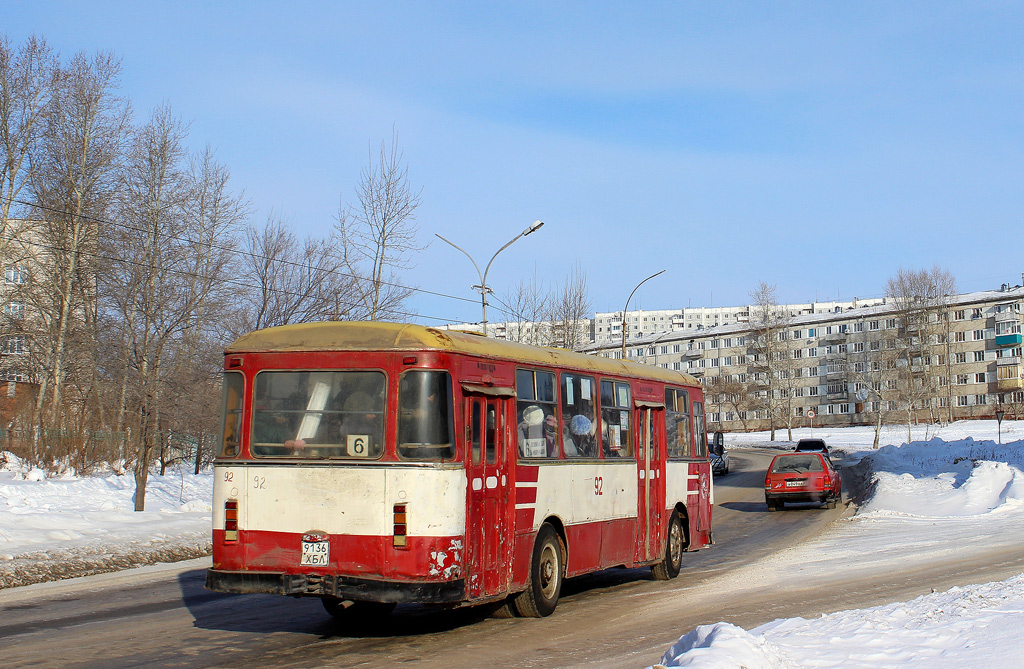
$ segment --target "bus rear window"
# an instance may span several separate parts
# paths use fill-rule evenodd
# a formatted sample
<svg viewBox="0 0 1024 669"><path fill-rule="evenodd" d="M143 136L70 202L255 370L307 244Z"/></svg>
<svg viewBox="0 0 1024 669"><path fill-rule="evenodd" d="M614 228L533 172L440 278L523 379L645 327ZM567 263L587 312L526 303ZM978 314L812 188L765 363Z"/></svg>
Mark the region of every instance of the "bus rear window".
<svg viewBox="0 0 1024 669"><path fill-rule="evenodd" d="M330 371L326 372L266 371L256 375L252 432L250 442L251 453L258 457L339 458L379 458L383 452L386 378L381 371Z"/></svg>
<svg viewBox="0 0 1024 669"><path fill-rule="evenodd" d="M244 381L242 374L235 372L226 372L223 377L222 426L220 456L225 457L233 457L239 454L239 437L241 430L242 400Z"/></svg>
<svg viewBox="0 0 1024 669"><path fill-rule="evenodd" d="M398 454L402 458L420 460L435 460L452 459L455 455L451 378L446 371L421 371L417 370L404 373L399 383Z"/></svg>

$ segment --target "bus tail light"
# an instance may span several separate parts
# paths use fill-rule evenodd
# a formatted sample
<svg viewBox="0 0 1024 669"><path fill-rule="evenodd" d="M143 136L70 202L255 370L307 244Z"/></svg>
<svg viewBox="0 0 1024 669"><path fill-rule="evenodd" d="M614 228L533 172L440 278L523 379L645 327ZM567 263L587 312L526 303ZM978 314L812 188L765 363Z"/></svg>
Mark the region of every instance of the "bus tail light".
<svg viewBox="0 0 1024 669"><path fill-rule="evenodd" d="M224 541L238 541L238 501L233 499L229 499L225 501L225 524Z"/></svg>
<svg viewBox="0 0 1024 669"><path fill-rule="evenodd" d="M393 508L394 513L393 528L393 545L396 547L407 547L407 504L395 504Z"/></svg>

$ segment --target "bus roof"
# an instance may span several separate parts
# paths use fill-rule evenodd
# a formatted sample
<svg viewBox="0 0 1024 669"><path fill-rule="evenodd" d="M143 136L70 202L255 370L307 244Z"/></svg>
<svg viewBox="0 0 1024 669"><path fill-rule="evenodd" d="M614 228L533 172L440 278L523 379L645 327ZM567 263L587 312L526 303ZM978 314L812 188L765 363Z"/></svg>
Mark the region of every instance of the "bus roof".
<svg viewBox="0 0 1024 669"><path fill-rule="evenodd" d="M435 350L549 366L568 367L612 374L653 379L672 384L699 385L699 381L690 375L653 366L573 352L563 349L540 347L484 337L480 335L461 331L443 330L412 324L331 321L280 326L256 331L242 336L228 346L225 353L296 351L320 351Z"/></svg>

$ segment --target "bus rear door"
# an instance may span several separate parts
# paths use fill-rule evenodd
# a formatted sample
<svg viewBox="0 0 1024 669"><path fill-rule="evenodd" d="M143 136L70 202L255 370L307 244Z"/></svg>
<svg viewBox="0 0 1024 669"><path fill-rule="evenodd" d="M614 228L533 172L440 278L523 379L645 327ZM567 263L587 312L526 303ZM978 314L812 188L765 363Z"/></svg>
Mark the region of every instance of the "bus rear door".
<svg viewBox="0 0 1024 669"><path fill-rule="evenodd" d="M664 507L665 471L664 453L659 447L658 431L663 409L644 406L636 409L636 434L638 447L637 458L638 470L637 561L647 561L657 559L664 550L664 541L662 529Z"/></svg>
<svg viewBox="0 0 1024 669"><path fill-rule="evenodd" d="M499 594L507 590L511 575L512 542L508 510L509 494L509 413L512 400L505 397L472 394L466 396L465 407L469 438L469 452L467 462L468 496L467 537L467 586L470 599Z"/></svg>

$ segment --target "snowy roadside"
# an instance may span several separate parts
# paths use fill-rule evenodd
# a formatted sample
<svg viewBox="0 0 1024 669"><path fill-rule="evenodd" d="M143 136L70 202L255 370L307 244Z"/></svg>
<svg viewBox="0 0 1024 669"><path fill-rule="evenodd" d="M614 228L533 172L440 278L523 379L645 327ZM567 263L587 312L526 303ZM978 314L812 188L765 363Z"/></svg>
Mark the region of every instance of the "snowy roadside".
<svg viewBox="0 0 1024 669"><path fill-rule="evenodd" d="M1003 423L1003 445L996 444L997 427L992 421L969 421L914 435L925 440L873 450L871 429L851 428L814 432L847 453L848 460L866 459L872 493L852 517L841 519L820 536L745 567L730 576L736 581L781 591L802 581L826 583L839 570L846 576L869 575L911 564L921 568L979 557L984 560L998 549L1024 550L1024 539L1019 530L1024 519L1024 439L1024 423ZM749 630L722 622L700 626L684 635L664 654L661 667L738 667L773 669L783 667L861 667L960 666L1017 667L1024 645L1015 631L1024 626L1024 574L998 582L962 586L901 602L866 609L841 611L814 618L780 619ZM766 435L737 435L732 445L762 446Z"/></svg>
<svg viewBox="0 0 1024 669"><path fill-rule="evenodd" d="M38 470L27 471L14 455L5 453L7 463L0 470L0 588L4 588L115 571L146 565L190 559L210 554L210 533L212 474L208 472L197 475L181 470L168 472L166 476L151 475L147 488L146 511L134 512L134 479L130 476L66 477L46 480Z"/></svg>

